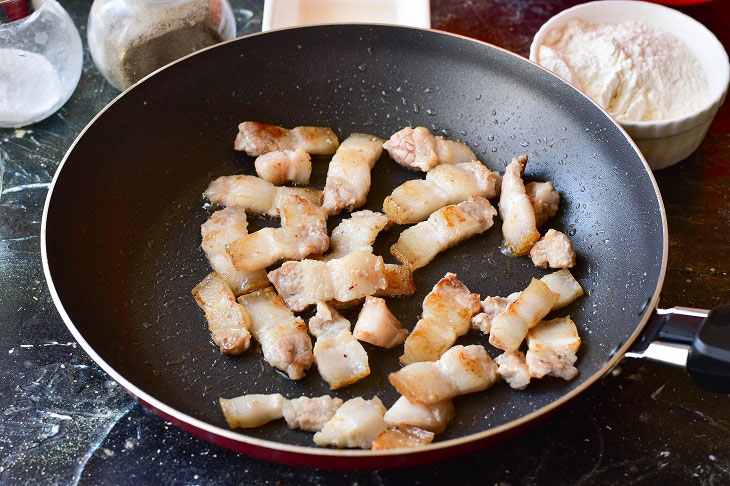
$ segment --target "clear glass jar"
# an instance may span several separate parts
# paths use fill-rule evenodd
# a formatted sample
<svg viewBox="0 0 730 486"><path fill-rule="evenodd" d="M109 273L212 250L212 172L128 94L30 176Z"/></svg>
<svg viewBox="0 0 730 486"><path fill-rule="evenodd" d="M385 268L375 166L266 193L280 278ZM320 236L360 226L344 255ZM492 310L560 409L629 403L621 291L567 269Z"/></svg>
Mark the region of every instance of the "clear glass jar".
<svg viewBox="0 0 730 486"><path fill-rule="evenodd" d="M54 113L69 99L80 79L83 57L81 40L77 29L67 12L54 0L4 0L0 0L0 9L4 15L0 18L0 127L19 127L42 120ZM17 14L19 8L23 11L15 17L6 15L13 11Z"/></svg>
<svg viewBox="0 0 730 486"><path fill-rule="evenodd" d="M197 50L235 37L235 20L228 0L94 0L88 20L88 43L92 57L98 69L111 84L120 90L125 89L155 70L177 59Z"/></svg>

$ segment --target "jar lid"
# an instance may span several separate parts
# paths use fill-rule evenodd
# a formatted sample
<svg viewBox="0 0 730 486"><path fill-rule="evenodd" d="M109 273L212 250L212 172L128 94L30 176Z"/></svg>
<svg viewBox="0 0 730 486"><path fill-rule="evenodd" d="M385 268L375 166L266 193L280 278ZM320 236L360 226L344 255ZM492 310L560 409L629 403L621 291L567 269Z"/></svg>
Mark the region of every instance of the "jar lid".
<svg viewBox="0 0 730 486"><path fill-rule="evenodd" d="M8 23L16 21L26 17L35 11L31 0L0 0L0 24Z"/></svg>

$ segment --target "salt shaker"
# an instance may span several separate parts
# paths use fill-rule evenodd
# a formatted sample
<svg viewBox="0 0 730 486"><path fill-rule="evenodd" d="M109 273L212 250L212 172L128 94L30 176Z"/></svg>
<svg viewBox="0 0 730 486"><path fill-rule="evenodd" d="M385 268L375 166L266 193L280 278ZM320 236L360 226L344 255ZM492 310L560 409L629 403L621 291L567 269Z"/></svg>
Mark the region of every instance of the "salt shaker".
<svg viewBox="0 0 730 486"><path fill-rule="evenodd" d="M42 120L58 110L70 97L78 83L81 74L83 57L81 40L78 31L68 13L54 0L0 0L0 127L19 127Z"/></svg>
<svg viewBox="0 0 730 486"><path fill-rule="evenodd" d="M235 37L235 20L228 0L94 0L88 22L88 43L92 57L98 69L111 84L120 90L125 89L155 70L177 59L200 49Z"/></svg>

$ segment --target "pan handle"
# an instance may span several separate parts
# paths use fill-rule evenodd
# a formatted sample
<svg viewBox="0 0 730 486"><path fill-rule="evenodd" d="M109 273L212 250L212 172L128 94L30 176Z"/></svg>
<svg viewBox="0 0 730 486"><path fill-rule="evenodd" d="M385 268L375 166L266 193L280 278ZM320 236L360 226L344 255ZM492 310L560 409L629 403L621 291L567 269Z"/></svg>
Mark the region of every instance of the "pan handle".
<svg viewBox="0 0 730 486"><path fill-rule="evenodd" d="M687 369L700 387L716 393L730 393L730 306L719 306L710 311L699 309L676 307L669 309L655 309L641 336L624 356L632 358L643 358Z"/></svg>

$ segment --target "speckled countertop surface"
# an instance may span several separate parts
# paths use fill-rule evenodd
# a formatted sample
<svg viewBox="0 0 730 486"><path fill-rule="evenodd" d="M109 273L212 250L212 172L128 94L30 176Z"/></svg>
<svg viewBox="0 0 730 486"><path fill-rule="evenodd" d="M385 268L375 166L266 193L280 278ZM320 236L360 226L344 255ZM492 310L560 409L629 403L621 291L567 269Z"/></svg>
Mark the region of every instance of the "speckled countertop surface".
<svg viewBox="0 0 730 486"><path fill-rule="evenodd" d="M79 86L70 100L56 115L23 131L0 129L0 158L5 168L0 209L0 484L481 484L603 484L607 483L730 484L730 398L699 391L683 371L646 363L625 361L620 369L531 431L494 447L460 459L410 470L347 473L307 470L258 461L209 444L171 426L136 403L100 370L74 342L53 306L42 274L38 233L46 190L64 153L85 124L118 93L101 78L85 50L84 69ZM658 173L670 223L670 261L661 304L705 307L730 302L730 254L727 243L730 232L730 167L730 131L726 107L699 151L678 166ZM525 55L533 33L545 19L574 2L561 1L433 1L432 6L433 27L487 40ZM233 0L240 34L260 30L262 2ZM84 38L89 1L62 0ZM719 32L722 22L713 4L688 11ZM250 22L245 10L254 12ZM664 189L682 187L682 191Z"/></svg>

